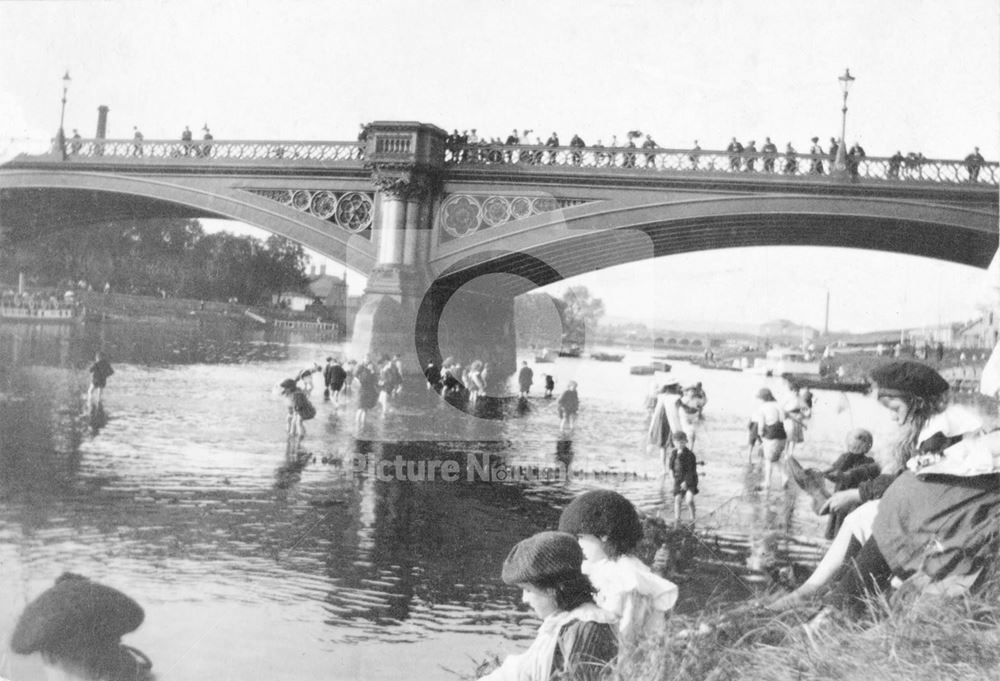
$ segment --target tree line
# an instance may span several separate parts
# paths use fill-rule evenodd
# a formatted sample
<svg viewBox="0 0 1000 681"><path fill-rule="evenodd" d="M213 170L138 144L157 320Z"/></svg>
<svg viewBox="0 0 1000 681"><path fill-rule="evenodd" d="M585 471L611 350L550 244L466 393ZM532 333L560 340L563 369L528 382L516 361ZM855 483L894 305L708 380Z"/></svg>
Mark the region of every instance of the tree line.
<svg viewBox="0 0 1000 681"><path fill-rule="evenodd" d="M116 292L225 301L234 298L246 304L269 304L274 294L304 291L308 283L305 254L302 246L282 237L270 236L266 240L226 232L206 233L198 219L151 219L140 221L109 221L93 225L20 233L16 229L6 234L0 250L0 270L9 273L24 272L32 286L60 288L83 284L100 291L107 283Z"/></svg>

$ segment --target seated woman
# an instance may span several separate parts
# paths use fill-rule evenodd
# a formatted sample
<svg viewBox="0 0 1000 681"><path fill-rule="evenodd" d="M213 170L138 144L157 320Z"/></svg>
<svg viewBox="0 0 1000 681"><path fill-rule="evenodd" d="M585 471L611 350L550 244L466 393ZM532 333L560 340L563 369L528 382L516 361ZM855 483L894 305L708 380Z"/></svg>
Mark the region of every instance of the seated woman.
<svg viewBox="0 0 1000 681"><path fill-rule="evenodd" d="M977 418L957 406L945 407L949 384L931 368L917 362L899 361L878 367L871 375L879 403L890 411L900 430L895 452L897 469L835 494L826 502L829 510L841 510L856 502L869 501L850 513L814 574L799 589L769 606L776 609L792 606L832 583L828 602L857 616L864 612L868 597L886 589L894 577L904 579L918 574L928 581L947 580L963 588L972 587L985 567L995 558L991 549L1000 519L1000 479L995 470L983 467L960 474L942 472L949 457L972 458L969 452L989 448L991 440L977 440L982 425Z"/></svg>
<svg viewBox="0 0 1000 681"><path fill-rule="evenodd" d="M608 664L617 654L617 636L614 616L595 606L591 582L581 571L583 553L575 537L566 533L549 531L537 534L518 543L504 560L501 577L505 583L519 586L523 591L522 600L531 607L542 621L537 637L525 652L508 656L501 666L485 677L485 681L547 681L551 679L597 680Z"/></svg>

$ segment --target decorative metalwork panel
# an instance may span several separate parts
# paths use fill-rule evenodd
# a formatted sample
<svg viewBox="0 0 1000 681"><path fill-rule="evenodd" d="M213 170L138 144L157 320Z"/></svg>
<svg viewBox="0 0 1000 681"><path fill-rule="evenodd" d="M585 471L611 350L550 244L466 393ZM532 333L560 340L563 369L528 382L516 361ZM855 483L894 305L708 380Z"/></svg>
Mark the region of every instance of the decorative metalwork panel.
<svg viewBox="0 0 1000 681"><path fill-rule="evenodd" d="M364 156L364 144L358 142L326 141L246 141L204 140L183 141L169 140L113 140L68 138L65 142L68 159L79 158L89 160L144 161L170 160L176 162L206 163L214 160L268 162L292 164L298 161L323 162L360 161Z"/></svg>
<svg viewBox="0 0 1000 681"><path fill-rule="evenodd" d="M831 175L832 165L829 155L779 151L743 151L738 153L697 149L677 149L630 147L560 147L490 144L480 144L448 149L445 162L453 166L464 166L585 168L597 170L667 171L704 173L749 174L795 177L816 179ZM915 153L904 156L847 158L848 175L855 180L916 181L939 183L970 183L992 185L1000 185L1000 164L986 161L929 159Z"/></svg>
<svg viewBox="0 0 1000 681"><path fill-rule="evenodd" d="M541 197L455 194L445 198L440 208L438 217L439 223L446 235L452 238L458 238L472 234L487 228L496 227L511 221L572 206L590 202L585 199L561 199L545 196Z"/></svg>
<svg viewBox="0 0 1000 681"><path fill-rule="evenodd" d="M334 224L352 233L359 234L366 232L372 227L374 208L374 198L372 194L360 192L335 192L327 190L246 189L251 193L313 215L318 218Z"/></svg>

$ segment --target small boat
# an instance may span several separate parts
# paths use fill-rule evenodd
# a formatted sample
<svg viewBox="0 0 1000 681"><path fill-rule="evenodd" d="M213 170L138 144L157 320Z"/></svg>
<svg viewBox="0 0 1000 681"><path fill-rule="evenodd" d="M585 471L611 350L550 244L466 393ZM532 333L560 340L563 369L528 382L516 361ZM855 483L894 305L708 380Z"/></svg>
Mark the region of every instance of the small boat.
<svg viewBox="0 0 1000 681"><path fill-rule="evenodd" d="M575 345L561 348L558 352L558 357L578 358L582 356L582 347Z"/></svg>
<svg viewBox="0 0 1000 681"><path fill-rule="evenodd" d="M739 366L704 360L699 361L697 360L691 360L692 364L703 369L712 370L735 371L742 371L742 368Z"/></svg>
<svg viewBox="0 0 1000 681"><path fill-rule="evenodd" d="M555 355L547 348L542 350L540 354L535 355L535 363L553 363L555 360Z"/></svg>
<svg viewBox="0 0 1000 681"><path fill-rule="evenodd" d="M839 380L835 377L823 378L808 374L802 374L787 372L780 375L787 380L794 381L798 386L808 388L811 390L826 390L844 392L868 393L871 388L870 382L862 381L843 381Z"/></svg>
<svg viewBox="0 0 1000 681"><path fill-rule="evenodd" d="M589 356L593 359L600 361L619 362L623 360L625 355L621 354L613 354L602 352L593 353Z"/></svg>
<svg viewBox="0 0 1000 681"><path fill-rule="evenodd" d="M665 361L661 359L652 359L651 365L654 371L663 372L670 372L672 368L670 364Z"/></svg>
<svg viewBox="0 0 1000 681"><path fill-rule="evenodd" d="M630 374L635 375L653 375L655 371L653 365L635 365L630 367Z"/></svg>
<svg viewBox="0 0 1000 681"><path fill-rule="evenodd" d="M766 356L755 360L754 365L748 371L769 376L778 376L787 373L808 374L819 378L820 361L806 359L806 353L788 348L777 347L767 351Z"/></svg>

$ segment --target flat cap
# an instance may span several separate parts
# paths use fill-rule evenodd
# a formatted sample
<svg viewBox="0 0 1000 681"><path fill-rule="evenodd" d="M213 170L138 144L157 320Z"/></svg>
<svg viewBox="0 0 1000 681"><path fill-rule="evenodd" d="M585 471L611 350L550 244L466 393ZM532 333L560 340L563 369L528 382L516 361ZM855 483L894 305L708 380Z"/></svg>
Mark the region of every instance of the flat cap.
<svg viewBox="0 0 1000 681"><path fill-rule="evenodd" d="M536 583L549 581L561 576L579 573L583 558L583 553L575 537L563 532L545 531L523 540L514 546L503 563L502 578L505 583L510 584Z"/></svg>

